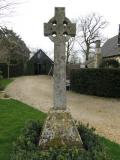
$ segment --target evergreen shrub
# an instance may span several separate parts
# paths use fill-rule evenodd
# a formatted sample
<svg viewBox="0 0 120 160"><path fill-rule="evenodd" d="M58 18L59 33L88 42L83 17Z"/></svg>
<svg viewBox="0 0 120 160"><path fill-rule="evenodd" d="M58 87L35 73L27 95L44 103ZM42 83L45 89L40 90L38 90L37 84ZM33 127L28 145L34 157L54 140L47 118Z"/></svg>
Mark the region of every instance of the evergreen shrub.
<svg viewBox="0 0 120 160"><path fill-rule="evenodd" d="M90 128L81 124L78 125L78 130L81 136L83 143L84 150L79 149L81 148L75 147L74 147L70 149L69 148L65 146L60 148L51 148L48 150L41 150L38 144L39 142L40 135L42 130L42 125L40 122L30 121L29 121L23 130L21 135L14 144L13 147L13 151L11 155L11 160L110 160L110 157L108 156L104 146L101 139L98 135L96 135L93 128Z"/></svg>
<svg viewBox="0 0 120 160"><path fill-rule="evenodd" d="M86 69L72 70L70 75L70 79L71 87L70 85L71 90L76 92L89 95L93 95L107 97L120 97L120 69L109 69L105 68L103 69Z"/></svg>
<svg viewBox="0 0 120 160"><path fill-rule="evenodd" d="M2 77L2 72L0 70L0 91L4 90L4 87L2 83L3 75Z"/></svg>
<svg viewBox="0 0 120 160"><path fill-rule="evenodd" d="M119 62L117 60L113 59L103 59L99 67L102 68L119 68L120 66Z"/></svg>

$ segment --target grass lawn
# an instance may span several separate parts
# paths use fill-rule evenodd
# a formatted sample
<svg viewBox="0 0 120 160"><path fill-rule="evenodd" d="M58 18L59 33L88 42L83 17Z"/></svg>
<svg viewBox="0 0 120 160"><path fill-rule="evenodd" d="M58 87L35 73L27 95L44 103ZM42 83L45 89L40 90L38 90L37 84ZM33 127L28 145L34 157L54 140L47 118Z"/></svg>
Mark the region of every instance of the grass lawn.
<svg viewBox="0 0 120 160"><path fill-rule="evenodd" d="M112 160L120 160L120 145L110 141L108 139L102 138L102 140L106 147L106 149L109 154L112 158Z"/></svg>
<svg viewBox="0 0 120 160"><path fill-rule="evenodd" d="M16 140L16 136L17 138L20 134L21 128L23 128L24 125L27 120L32 119L39 120L43 121L45 118L46 116L47 115L37 110L32 108L27 105L15 100L1 100L0 98L0 160L9 160L10 158L10 154L12 147L12 142Z"/></svg>
<svg viewBox="0 0 120 160"><path fill-rule="evenodd" d="M27 105L15 100L9 99L11 100L4 100L0 99L0 160L8 160L10 159L10 155L12 148L12 142L16 140L17 137L21 134L21 130L23 127L26 121L31 119L44 121L46 114L35 109L34 109ZM102 138L103 143L106 145L106 148L108 152L111 156L113 160L120 160L120 145L114 143L104 138Z"/></svg>
<svg viewBox="0 0 120 160"><path fill-rule="evenodd" d="M0 84L1 84L3 89L5 89L7 85L8 85L14 80L12 79L2 79L1 81L0 79Z"/></svg>

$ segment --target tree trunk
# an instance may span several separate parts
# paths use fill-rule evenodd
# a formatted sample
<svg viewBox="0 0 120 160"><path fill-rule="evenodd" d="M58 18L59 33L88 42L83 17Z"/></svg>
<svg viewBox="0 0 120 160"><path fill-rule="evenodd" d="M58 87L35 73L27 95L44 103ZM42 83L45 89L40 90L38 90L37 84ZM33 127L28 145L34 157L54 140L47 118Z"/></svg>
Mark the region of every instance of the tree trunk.
<svg viewBox="0 0 120 160"><path fill-rule="evenodd" d="M68 62L70 54L69 52L71 51L69 51L70 45L68 41L66 48L67 46L66 57L66 64L68 64Z"/></svg>
<svg viewBox="0 0 120 160"><path fill-rule="evenodd" d="M9 80L10 76L10 66L11 65L7 64L7 72L8 72L7 77Z"/></svg>
<svg viewBox="0 0 120 160"><path fill-rule="evenodd" d="M27 63L25 61L23 64L23 75L26 75L27 69Z"/></svg>
<svg viewBox="0 0 120 160"><path fill-rule="evenodd" d="M89 58L90 47L91 46L87 45L86 54L86 62L90 59ZM87 64L85 66L85 68L88 68Z"/></svg>

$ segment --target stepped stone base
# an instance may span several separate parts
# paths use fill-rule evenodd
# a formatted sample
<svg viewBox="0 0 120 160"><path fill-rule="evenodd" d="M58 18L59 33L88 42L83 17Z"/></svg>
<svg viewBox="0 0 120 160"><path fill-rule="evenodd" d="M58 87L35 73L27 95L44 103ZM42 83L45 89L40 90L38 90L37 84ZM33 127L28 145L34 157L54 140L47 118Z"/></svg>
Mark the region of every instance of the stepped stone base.
<svg viewBox="0 0 120 160"><path fill-rule="evenodd" d="M55 147L66 146L70 147L75 146L81 147L81 149L83 148L82 143L82 141L80 137L79 133L77 129L70 113L68 110L57 110L51 109L48 114L46 121L44 125L41 137L39 143L40 148L44 149L48 149L50 147Z"/></svg>

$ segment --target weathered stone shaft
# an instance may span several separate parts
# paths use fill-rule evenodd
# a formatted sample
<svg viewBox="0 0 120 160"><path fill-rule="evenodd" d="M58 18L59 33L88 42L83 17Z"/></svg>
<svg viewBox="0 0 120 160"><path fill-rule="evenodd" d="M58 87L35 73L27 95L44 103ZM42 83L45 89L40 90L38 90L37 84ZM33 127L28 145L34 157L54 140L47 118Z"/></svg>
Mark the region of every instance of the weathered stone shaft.
<svg viewBox="0 0 120 160"><path fill-rule="evenodd" d="M57 7L55 9L55 15L51 20L50 18L49 22L44 24L44 35L49 37L52 42L53 40L54 44L54 101L54 105L53 107L48 114L42 133L39 143L40 147L44 149L48 149L49 147L70 146L68 147L76 146L80 147L82 150L83 146L82 143L81 138L74 122L71 115L66 106L67 106L66 101L66 72L65 51L65 42L67 42L71 36L74 37L76 32L76 24L72 23L69 19L65 17L65 8Z"/></svg>
<svg viewBox="0 0 120 160"><path fill-rule="evenodd" d="M66 109L66 71L65 54L65 42L60 42L58 41L54 43L54 109L60 109L58 110L65 109Z"/></svg>
<svg viewBox="0 0 120 160"><path fill-rule="evenodd" d="M54 104L53 108L57 110L65 110L66 108L66 72L65 53L65 42L69 41L70 37L74 37L76 32L76 24L72 23L71 22L66 16L65 18L65 8L63 7L56 7L55 10L55 15L54 17L50 19L48 23L44 23L44 35L49 37L52 42L53 40L54 44L54 100Z"/></svg>

